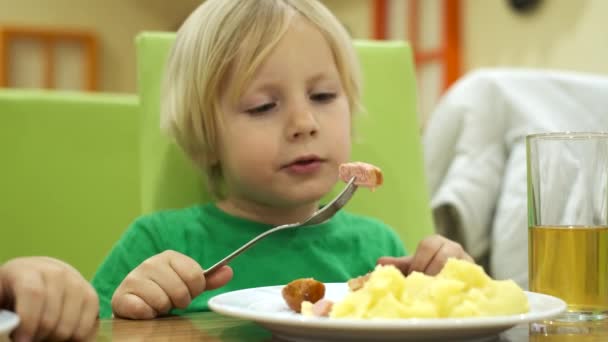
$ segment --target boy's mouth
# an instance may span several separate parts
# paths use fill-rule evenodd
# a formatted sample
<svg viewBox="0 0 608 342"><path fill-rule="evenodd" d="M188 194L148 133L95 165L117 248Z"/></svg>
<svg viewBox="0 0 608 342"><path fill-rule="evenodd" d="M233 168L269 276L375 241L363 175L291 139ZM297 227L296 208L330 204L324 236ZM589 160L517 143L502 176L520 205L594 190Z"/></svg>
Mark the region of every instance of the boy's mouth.
<svg viewBox="0 0 608 342"><path fill-rule="evenodd" d="M314 172L318 170L321 166L324 160L317 156L313 155L306 156L300 157L296 159L282 167L282 168L287 170L293 173L300 174L306 174Z"/></svg>

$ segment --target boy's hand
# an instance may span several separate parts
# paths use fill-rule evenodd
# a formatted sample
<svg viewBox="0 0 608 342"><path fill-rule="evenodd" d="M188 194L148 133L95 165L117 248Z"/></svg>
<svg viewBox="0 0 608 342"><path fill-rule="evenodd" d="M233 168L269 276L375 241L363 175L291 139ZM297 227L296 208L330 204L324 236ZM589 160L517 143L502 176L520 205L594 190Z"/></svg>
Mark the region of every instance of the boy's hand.
<svg viewBox="0 0 608 342"><path fill-rule="evenodd" d="M99 302L97 294L92 287L81 275L78 271L71 266L59 260L47 257L23 257L10 260L0 267L0 307L14 310L20 318L20 323L12 335L14 341L53 340L61 340L72 339L81 340L89 336L95 327L99 311Z"/></svg>
<svg viewBox="0 0 608 342"><path fill-rule="evenodd" d="M435 275L441 271L448 258L452 257L469 261L474 262L473 258L468 255L464 250L461 245L442 236L438 235L432 235L422 240L418 245L415 254L411 256L397 258L393 257L383 257L378 260L378 264L386 265L390 264L394 265L401 270L405 276L414 271L422 272L429 275Z"/></svg>
<svg viewBox="0 0 608 342"><path fill-rule="evenodd" d="M115 316L133 319L151 319L168 312L173 308L186 308L194 298L204 291L220 287L227 283L232 277L232 269L227 266L220 268L206 280L201 267L194 259L177 252L169 250L149 258L128 274L114 293L112 299L112 309Z"/></svg>

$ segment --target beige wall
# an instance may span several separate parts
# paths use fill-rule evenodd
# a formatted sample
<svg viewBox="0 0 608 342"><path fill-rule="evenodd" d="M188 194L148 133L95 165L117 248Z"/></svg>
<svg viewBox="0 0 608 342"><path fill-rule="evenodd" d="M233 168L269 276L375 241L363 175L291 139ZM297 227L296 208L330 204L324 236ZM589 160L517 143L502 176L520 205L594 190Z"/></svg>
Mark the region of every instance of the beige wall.
<svg viewBox="0 0 608 342"><path fill-rule="evenodd" d="M346 27L354 38L368 38L371 34L371 0L321 0L340 20Z"/></svg>
<svg viewBox="0 0 608 342"><path fill-rule="evenodd" d="M608 0L545 0L534 14L522 16L514 13L508 6L506 0L462 0L463 68L467 70L483 67L500 66L519 66L545 68L557 68L600 73L608 73L608 26L607 22ZM351 30L356 38L370 37L370 3L365 0L326 0L324 1ZM398 39L403 39L406 25L405 16L407 9L403 4L406 0L391 0L393 10L390 14L390 26L391 36ZM438 0L424 0L422 4L423 16L428 18L428 13L424 13L426 7L438 10ZM434 36L437 30L434 26L438 24L436 20L422 20L431 25L422 29L422 35L429 33ZM405 13L400 16L394 13Z"/></svg>
<svg viewBox="0 0 608 342"><path fill-rule="evenodd" d="M100 74L99 87L101 91L118 92L136 92L136 69L134 39L137 33L143 30L175 30L179 24L203 0L182 0L178 1L156 0L24 0L0 0L0 25L48 26L62 28L74 28L92 31L98 35L100 42ZM369 35L369 0L323 0L331 9L340 13L340 18L355 37L364 38ZM19 78L24 83L39 83L39 75L36 70L31 70ZM28 66L39 62L31 53L27 60L17 61L17 65ZM19 70L28 70L27 66ZM27 50L34 52L35 48ZM74 79L71 75L68 79Z"/></svg>
<svg viewBox="0 0 608 342"><path fill-rule="evenodd" d="M463 8L463 61L465 70L491 66L518 66L567 69L603 73L608 73L608 47L606 40L608 33L605 15L608 11L608 0L546 0L535 15L527 17L518 16L509 10L504 0L461 0ZM19 0L0 0L0 25L9 24L82 28L98 33L101 49L101 66L100 87L101 91L124 92L134 92L136 87L135 52L133 40L137 33L143 30L174 30L179 24L202 0L169 1L165 0ZM348 28L354 38L368 38L371 33L371 9L369 0L322 0L340 19ZM391 13L391 30L396 38L403 38L403 31L398 28L405 27L405 15L401 16ZM402 12L402 0L391 0L400 8L394 12ZM432 91L421 89L421 96ZM425 4L439 0L425 0ZM395 23L401 18L403 23Z"/></svg>
<svg viewBox="0 0 608 342"><path fill-rule="evenodd" d="M134 39L137 33L143 30L173 30L201 0L182 0L178 1L156 0L44 0L0 0L0 25L15 24L31 26L48 26L64 28L79 28L98 33L101 48L100 63L100 90L114 92L136 92L136 71Z"/></svg>
<svg viewBox="0 0 608 342"><path fill-rule="evenodd" d="M464 54L464 66L466 70L489 66L517 66L565 69L599 73L608 73L608 26L607 22L608 0L556 0L544 1L538 11L531 16L517 15L508 9L505 0L463 0L463 13L465 20L463 28L464 40L463 50Z"/></svg>
<svg viewBox="0 0 608 342"><path fill-rule="evenodd" d="M608 74L608 23L607 25L608 0L544 0L534 14L524 16L516 14L509 8L506 0L461 0L462 12L462 52L463 72L483 67L505 66L562 69L596 73ZM435 64L420 69L418 73L418 99L422 120L431 112L441 93L441 71ZM426 47L436 46L439 22L440 0L425 0L420 2L420 16L423 26L420 31L422 45ZM347 6L351 1L334 0L326 1L339 18L358 18L358 21L350 21L350 28L355 32L362 32L370 26L368 21L371 16L363 11L369 11L369 6ZM389 29L389 37L396 39L405 39L406 26L407 0L390 0ZM357 39L367 35L355 35Z"/></svg>

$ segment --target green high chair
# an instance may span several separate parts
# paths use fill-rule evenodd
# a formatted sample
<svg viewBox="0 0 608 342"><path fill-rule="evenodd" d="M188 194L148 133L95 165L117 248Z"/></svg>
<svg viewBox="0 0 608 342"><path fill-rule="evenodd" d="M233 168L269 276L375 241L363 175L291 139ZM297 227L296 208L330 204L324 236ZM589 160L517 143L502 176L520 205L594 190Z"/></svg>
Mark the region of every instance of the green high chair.
<svg viewBox="0 0 608 342"><path fill-rule="evenodd" d="M352 161L366 161L382 168L384 176L384 185L373 192L361 188L345 208L351 212L376 217L394 228L405 244L407 250L412 252L419 241L434 231L423 169L422 151L416 107L415 75L409 46L402 42L386 42L356 41L355 45L363 68L364 86L363 104L366 111L355 118L355 135L352 156ZM182 207L211 200L203 186L201 175L171 141L162 135L159 127L160 87L167 56L175 37L174 33L144 32L137 37L138 79L142 114L141 145L142 178L141 195L143 213L151 212L162 209ZM331 196L345 185L339 183Z"/></svg>
<svg viewBox="0 0 608 342"><path fill-rule="evenodd" d="M90 278L112 246L133 219L139 215L139 141L138 137L139 117L138 98L132 95L30 90L1 89L0 94L0 264L14 257L36 255L52 256L66 261L80 271L86 278Z"/></svg>

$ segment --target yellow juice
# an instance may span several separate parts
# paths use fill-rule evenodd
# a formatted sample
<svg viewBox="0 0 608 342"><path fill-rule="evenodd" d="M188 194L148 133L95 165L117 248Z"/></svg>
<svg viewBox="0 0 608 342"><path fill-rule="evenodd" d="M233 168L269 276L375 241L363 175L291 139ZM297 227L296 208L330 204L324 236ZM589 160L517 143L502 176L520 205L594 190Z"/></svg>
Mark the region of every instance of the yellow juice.
<svg viewBox="0 0 608 342"><path fill-rule="evenodd" d="M578 312L608 312L608 226L534 226L529 229L529 283L530 291L548 294L561 298L568 304L568 310Z"/></svg>

